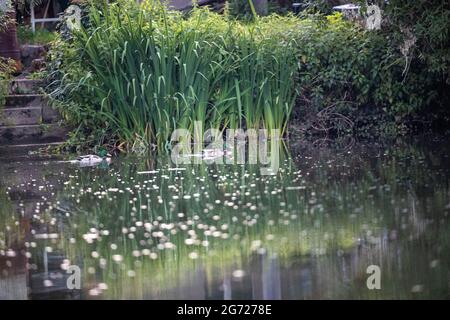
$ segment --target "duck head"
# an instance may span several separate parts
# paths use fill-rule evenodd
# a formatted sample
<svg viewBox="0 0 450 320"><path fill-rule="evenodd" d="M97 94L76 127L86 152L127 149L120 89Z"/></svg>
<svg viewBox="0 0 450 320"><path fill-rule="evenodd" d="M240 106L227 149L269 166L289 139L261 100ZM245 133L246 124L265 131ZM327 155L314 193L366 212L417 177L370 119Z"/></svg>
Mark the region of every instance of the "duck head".
<svg viewBox="0 0 450 320"><path fill-rule="evenodd" d="M108 153L106 149L102 148L103 149L99 150L98 155L100 157L104 160L111 160L112 156L112 155Z"/></svg>

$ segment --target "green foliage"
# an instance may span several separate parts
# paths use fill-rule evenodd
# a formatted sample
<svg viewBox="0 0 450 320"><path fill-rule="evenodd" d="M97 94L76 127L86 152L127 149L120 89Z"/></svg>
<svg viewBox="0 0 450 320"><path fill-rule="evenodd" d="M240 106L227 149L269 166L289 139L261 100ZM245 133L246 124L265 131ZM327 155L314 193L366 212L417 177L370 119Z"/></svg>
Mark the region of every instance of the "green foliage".
<svg viewBox="0 0 450 320"><path fill-rule="evenodd" d="M74 135L75 143L87 145L124 142L129 146L157 144L163 150L174 128L186 128L192 132L194 121L200 121L204 128L286 128L296 98L295 114L306 131L350 131L356 127L377 126L390 133L404 133L408 124L449 119L448 26L445 22L449 13L444 4L430 5L423 17L408 6L399 8L409 9L415 18L406 18L392 6L384 8L383 30L369 32L356 23L344 20L340 14L327 16L306 14L300 17L272 15L239 22L230 14L220 15L196 7L189 15L169 11L152 0L139 7L132 1L122 1L105 9L99 2L85 8L82 30L71 35L66 29L51 53L52 81L50 96L68 120L78 128ZM405 40L416 39L409 49L405 50ZM417 8L426 9L421 3ZM427 38L426 29L431 32Z"/></svg>
<svg viewBox="0 0 450 320"><path fill-rule="evenodd" d="M367 104L369 99L369 91L373 89L370 75L373 67L378 68L377 62L373 60L371 38L357 26L343 20L341 15L337 14L324 19L311 17L303 21L302 32L298 41L298 55L300 62L300 72L298 82L300 97L300 103L303 107L299 111L303 117L316 114L328 108L332 108L332 118L340 114L349 114L360 106ZM323 123L318 126L326 129L329 124ZM325 122L331 119L326 117Z"/></svg>
<svg viewBox="0 0 450 320"><path fill-rule="evenodd" d="M224 11L231 17L245 21L249 21L253 20L257 9L255 6L258 3L254 0L227 0L226 3L226 8ZM267 4L266 13L259 15L273 14L271 13L281 14L285 15L292 11L292 3L298 2L294 0L267 0ZM255 10L255 13L252 10L252 4Z"/></svg>
<svg viewBox="0 0 450 320"><path fill-rule="evenodd" d="M252 20L254 17L250 4L250 0L230 0L227 2L227 6L226 10L228 15L232 17L244 20Z"/></svg>
<svg viewBox="0 0 450 320"><path fill-rule="evenodd" d="M14 63L12 60L8 60L1 57L0 58L0 107L3 107L5 102L5 98L8 93L8 89L10 76L13 73L14 69Z"/></svg>
<svg viewBox="0 0 450 320"><path fill-rule="evenodd" d="M367 117L362 122L393 121L398 127L403 124L433 122L437 120L450 121L448 105L450 98L449 94L450 90L449 66L450 56L449 40L450 26L448 22L450 15L450 4L446 1L410 1L392 0L387 4L383 1L375 1L382 9L382 28L378 31L365 31L356 24L343 21L338 14L324 22L321 17L307 34L300 46L305 63L302 67L300 81L303 106L311 105L310 110L302 108L303 113L308 111L319 113L323 109L332 106L333 112L326 112L345 122L349 116L354 121L360 121L359 116ZM326 121L319 121L322 128L334 127ZM365 2L361 1L363 15L365 10Z"/></svg>
<svg viewBox="0 0 450 320"><path fill-rule="evenodd" d="M409 1L391 0L388 5L383 6L386 24L383 33L390 36L389 46L400 48L403 56L405 75L405 81L415 89L419 88L422 100L422 106L427 107L427 112L433 114L435 118L445 118L450 121L448 105L450 100L450 23L450 2L445 0L427 1Z"/></svg>
<svg viewBox="0 0 450 320"><path fill-rule="evenodd" d="M19 42L23 44L48 44L55 40L58 35L54 32L50 31L46 29L37 29L35 33L33 33L29 26L17 26L17 34Z"/></svg>
<svg viewBox="0 0 450 320"><path fill-rule="evenodd" d="M5 12L0 11L0 32L3 32L7 27L10 22L10 21L9 17L5 14Z"/></svg>
<svg viewBox="0 0 450 320"><path fill-rule="evenodd" d="M125 142L130 146L137 144L155 144L161 149L166 147L172 133L177 127L193 131L195 121L199 121L205 129L250 128L285 129L295 98L294 81L296 77L297 61L292 53L296 42L284 36L284 30L276 26L295 18L283 18L275 16L248 24L244 24L210 12L206 9L195 9L185 20L180 13L168 11L158 3L147 1L140 8L132 1L125 1L99 10L94 6L90 11L90 25L75 33L71 41L61 41L54 46L58 49L52 53L56 80L52 85L51 97L68 119L79 126L79 132L88 133L92 127L104 133L93 136Z"/></svg>
<svg viewBox="0 0 450 320"><path fill-rule="evenodd" d="M4 107L3 106L5 102L5 97L7 94L8 86L8 82L9 76L12 71L11 63L7 60L1 57L0 58L0 107ZM0 33L6 30L8 26L11 22L9 16L2 11L0 11Z"/></svg>
<svg viewBox="0 0 450 320"><path fill-rule="evenodd" d="M323 14L332 14L333 12L333 6L339 5L341 3L337 0L307 0L305 1L297 1L304 4L304 8L309 12L311 13L315 13L319 12ZM349 3L351 2L350 0Z"/></svg>

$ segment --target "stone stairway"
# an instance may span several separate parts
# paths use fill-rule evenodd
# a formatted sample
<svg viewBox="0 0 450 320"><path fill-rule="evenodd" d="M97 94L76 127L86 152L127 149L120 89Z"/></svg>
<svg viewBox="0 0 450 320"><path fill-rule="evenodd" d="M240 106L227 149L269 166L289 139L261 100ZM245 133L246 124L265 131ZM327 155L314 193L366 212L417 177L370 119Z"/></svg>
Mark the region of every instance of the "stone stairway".
<svg viewBox="0 0 450 320"><path fill-rule="evenodd" d="M41 70L45 65L45 57L48 50L47 46L25 44L21 46L21 61L24 68L22 74L8 82L8 91L5 106L0 109L0 159L11 157L13 155L27 155L32 151L46 147L50 145L57 145L65 141L68 130L59 124L61 119L56 111L49 107L44 97L41 93L43 84L42 80L31 79L29 75Z"/></svg>
<svg viewBox="0 0 450 320"><path fill-rule="evenodd" d="M38 91L43 81L23 78L18 78L10 81L5 105L0 112L0 152L20 148L38 148L62 143L66 138L68 130L59 124L61 119L58 113L47 105L44 96Z"/></svg>

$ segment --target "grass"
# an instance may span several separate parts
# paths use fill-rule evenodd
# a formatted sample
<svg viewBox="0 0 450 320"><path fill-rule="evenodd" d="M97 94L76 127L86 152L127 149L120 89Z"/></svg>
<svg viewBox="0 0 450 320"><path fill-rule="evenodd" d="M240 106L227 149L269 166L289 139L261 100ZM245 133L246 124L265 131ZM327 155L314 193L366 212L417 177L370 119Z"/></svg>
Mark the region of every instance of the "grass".
<svg viewBox="0 0 450 320"><path fill-rule="evenodd" d="M20 44L39 44L43 45L48 44L55 40L57 36L57 33L46 29L37 29L34 34L29 26L17 26L17 34Z"/></svg>

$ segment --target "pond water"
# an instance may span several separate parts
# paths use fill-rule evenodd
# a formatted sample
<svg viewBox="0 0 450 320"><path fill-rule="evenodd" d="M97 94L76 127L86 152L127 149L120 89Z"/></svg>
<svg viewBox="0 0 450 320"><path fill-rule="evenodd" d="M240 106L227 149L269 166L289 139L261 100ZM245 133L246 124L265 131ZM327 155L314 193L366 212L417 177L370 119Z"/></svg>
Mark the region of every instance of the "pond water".
<svg viewBox="0 0 450 320"><path fill-rule="evenodd" d="M34 157L16 158L12 155L0 155L0 299L345 299L450 298L450 189L450 145L447 138L425 138L385 143L290 143L289 152L283 153L278 174L270 176L261 175L258 165L185 165L176 167L168 159L149 156L114 158L110 166L82 168L52 159ZM380 289L369 289L367 285L371 265L379 266ZM80 268L81 290L67 288L67 283L77 284L70 272L78 272Z"/></svg>

